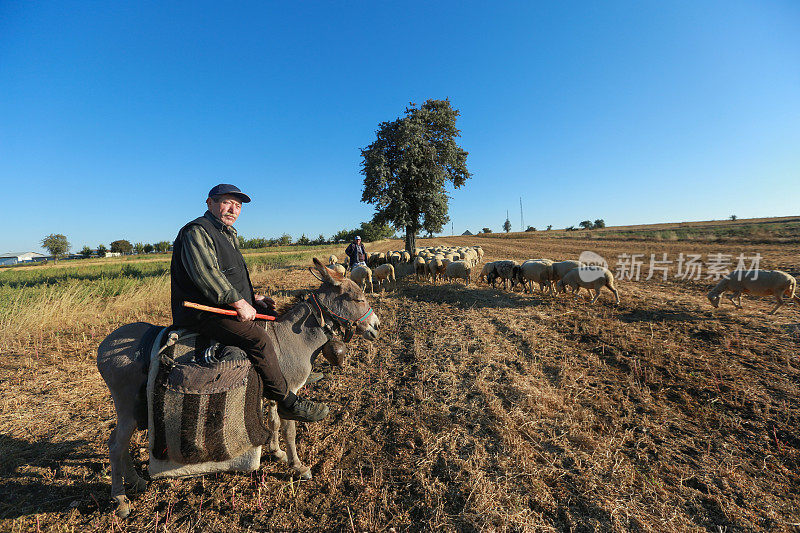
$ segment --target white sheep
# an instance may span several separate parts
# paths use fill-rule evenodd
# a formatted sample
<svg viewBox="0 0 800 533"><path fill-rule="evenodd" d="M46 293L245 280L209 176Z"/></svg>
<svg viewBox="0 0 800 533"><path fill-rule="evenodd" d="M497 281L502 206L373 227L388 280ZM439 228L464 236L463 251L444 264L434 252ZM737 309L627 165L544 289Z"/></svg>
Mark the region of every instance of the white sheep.
<svg viewBox="0 0 800 533"><path fill-rule="evenodd" d="M521 265L513 268L511 286L512 284L512 292L516 283L522 283L525 292L532 292L532 284L529 291L528 282L534 282L538 283L541 291L544 292L546 286L552 296L553 292L553 286L551 282L552 274L552 262L547 260L527 260Z"/></svg>
<svg viewBox="0 0 800 533"><path fill-rule="evenodd" d="M369 287L372 292L372 270L366 266L356 266L351 270L350 279L360 286L362 290L366 292L366 288Z"/></svg>
<svg viewBox="0 0 800 533"><path fill-rule="evenodd" d="M381 281L386 281L388 286L388 283L390 280L394 288L396 288L396 283L395 270L393 265L389 263L386 263L375 268L372 273L373 275L373 284L377 283L378 286L381 286Z"/></svg>
<svg viewBox="0 0 800 533"><path fill-rule="evenodd" d="M498 278L503 280L503 288L507 290L507 283L513 276L513 268L519 264L513 260L502 260L493 262L493 266L491 270L487 275L487 283L491 283L493 288L495 287L495 282Z"/></svg>
<svg viewBox="0 0 800 533"><path fill-rule="evenodd" d="M707 296L713 306L718 309L722 292L733 291L727 297L736 308L741 309L741 293L748 293L758 296L774 296L777 305L768 313L773 314L787 301L795 301L800 303L800 299L795 294L797 280L786 272L774 270L737 270L722 278ZM735 297L739 303L734 302Z"/></svg>
<svg viewBox="0 0 800 533"><path fill-rule="evenodd" d="M452 261L446 266L445 273L446 278L450 281L454 278L464 279L467 286L469 285L472 269L472 268L466 261Z"/></svg>
<svg viewBox="0 0 800 533"><path fill-rule="evenodd" d="M425 258L421 256L417 256L414 261L414 268L416 276L418 281L422 278L428 278L428 271L427 264Z"/></svg>
<svg viewBox="0 0 800 533"><path fill-rule="evenodd" d="M489 262L485 263L479 275L479 281L487 282L489 272L491 272L493 268L494 263L492 262Z"/></svg>
<svg viewBox="0 0 800 533"><path fill-rule="evenodd" d="M442 256L437 255L428 261L427 265L434 284L436 283L437 278L444 274L445 268Z"/></svg>
<svg viewBox="0 0 800 533"><path fill-rule="evenodd" d="M334 263L327 265L328 268L335 271L343 276L345 275L346 271L345 267L342 265Z"/></svg>
<svg viewBox="0 0 800 533"><path fill-rule="evenodd" d="M584 266L582 262L573 260L564 260L566 261L555 262L552 264L553 270L553 277L552 281L557 282L564 277L564 275L572 270L572 269Z"/></svg>
<svg viewBox="0 0 800 533"><path fill-rule="evenodd" d="M614 284L613 275L611 271L601 266L583 266L572 269L568 272L557 282L556 287L557 292L566 292L566 287L571 287L577 300L580 288L586 288L589 292L591 297L591 288L596 291L594 297L591 301L592 304L599 298L600 290L604 287L608 288L615 296L617 306L620 302L619 294Z"/></svg>
<svg viewBox="0 0 800 533"><path fill-rule="evenodd" d="M563 261L552 263L552 272L551 281L555 284L564 277L565 274L574 269L585 265L582 262L573 260L567 260ZM590 292L590 297L591 295L591 289Z"/></svg>
<svg viewBox="0 0 800 533"><path fill-rule="evenodd" d="M339 262L337 256L332 254L329 257L329 264L336 264Z"/></svg>

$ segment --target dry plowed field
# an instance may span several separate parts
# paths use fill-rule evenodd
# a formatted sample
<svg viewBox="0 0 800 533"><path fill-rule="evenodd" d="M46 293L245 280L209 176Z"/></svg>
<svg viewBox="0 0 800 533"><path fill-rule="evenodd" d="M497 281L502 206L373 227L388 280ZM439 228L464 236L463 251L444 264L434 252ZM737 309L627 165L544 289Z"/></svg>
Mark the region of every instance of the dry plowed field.
<svg viewBox="0 0 800 533"><path fill-rule="evenodd" d="M310 482L292 481L285 467L266 460L255 474L228 474L153 482L145 493L132 497L133 513L121 522L112 514L106 440L116 421L109 395L94 366L94 348L115 323L77 335L51 336L32 348L3 356L0 372L1 448L0 531L215 531L280 530L395 531L798 531L800 511L800 305L789 305L770 316L771 301L744 296L742 312L725 302L715 311L704 297L714 280L677 280L673 269L666 280L619 280L620 306L607 291L595 305L564 295L525 294L473 284L400 281L396 290L373 295L372 304L382 321L381 337L375 344L355 339L342 369L319 365L327 377L304 392L331 405L331 414L324 422L298 427L298 451L315 476ZM761 266L799 273L798 247L788 244L623 241L549 237L539 234L496 237L461 237L426 240L420 244L482 244L487 259L575 258L586 249L602 254L613 265L621 253L666 254L671 261L681 253L762 255ZM254 284L284 303L315 281L301 265L259 272ZM146 433L136 433L133 447L136 466L146 471ZM139 317L166 325L167 302ZM392 242L381 245L383 250L401 246Z"/></svg>

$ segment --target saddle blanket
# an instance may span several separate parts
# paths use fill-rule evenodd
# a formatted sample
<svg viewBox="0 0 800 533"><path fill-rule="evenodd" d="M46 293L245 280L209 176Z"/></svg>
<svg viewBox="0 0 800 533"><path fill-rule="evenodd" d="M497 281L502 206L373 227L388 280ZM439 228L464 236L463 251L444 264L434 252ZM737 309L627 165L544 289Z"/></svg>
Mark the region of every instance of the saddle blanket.
<svg viewBox="0 0 800 533"><path fill-rule="evenodd" d="M191 476L223 471L256 471L260 465L261 446L269 436L263 418L261 381L243 351L234 347L226 347L188 330L171 330L168 341L164 343L165 331L152 350L147 385L149 450L150 454L149 471L151 478Z"/></svg>

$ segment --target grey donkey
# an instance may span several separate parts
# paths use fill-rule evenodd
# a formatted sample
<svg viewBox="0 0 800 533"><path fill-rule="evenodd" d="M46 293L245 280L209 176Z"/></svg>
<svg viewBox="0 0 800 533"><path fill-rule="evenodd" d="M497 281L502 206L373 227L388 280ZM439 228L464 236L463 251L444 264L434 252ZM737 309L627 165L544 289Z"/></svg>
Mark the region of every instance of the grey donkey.
<svg viewBox="0 0 800 533"><path fill-rule="evenodd" d="M279 364L290 390L296 393L306 383L312 368L312 354L318 353L329 340L331 322L340 326L352 335L353 330L368 341L377 340L380 321L369 305L363 292L354 282L327 268L314 257L312 273L323 282L313 293L314 297L297 303L273 322L267 322L266 326L277 340L276 347ZM146 489L147 483L135 470L130 453L130 440L137 427L137 415L146 412L146 398L139 393L147 379L149 353L145 354L136 351L142 336L153 325L143 322L122 325L104 339L98 348L97 366L111 393L117 417L117 424L109 439L109 453L111 466L112 494L118 516L124 519L130 512L130 503L124 491L138 492ZM295 444L296 422L280 419L274 402L270 402L268 413L268 426L272 434L265 446L274 458L289 465L295 473L306 479L311 479L311 470L300 461ZM280 449L279 428L284 437L287 453ZM341 365L341 359L331 355L332 363Z"/></svg>

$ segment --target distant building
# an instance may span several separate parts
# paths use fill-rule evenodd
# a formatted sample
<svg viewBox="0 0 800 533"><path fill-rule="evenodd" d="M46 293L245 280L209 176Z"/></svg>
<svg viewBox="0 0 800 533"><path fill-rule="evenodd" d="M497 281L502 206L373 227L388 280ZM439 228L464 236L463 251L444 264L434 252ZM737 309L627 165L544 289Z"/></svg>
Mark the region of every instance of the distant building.
<svg viewBox="0 0 800 533"><path fill-rule="evenodd" d="M468 230L466 230L463 234L462 232L462 236L470 236L474 235L473 233Z"/></svg>
<svg viewBox="0 0 800 533"><path fill-rule="evenodd" d="M19 263L43 261L49 259L49 256L35 252L13 252L0 255L0 266L14 265Z"/></svg>

